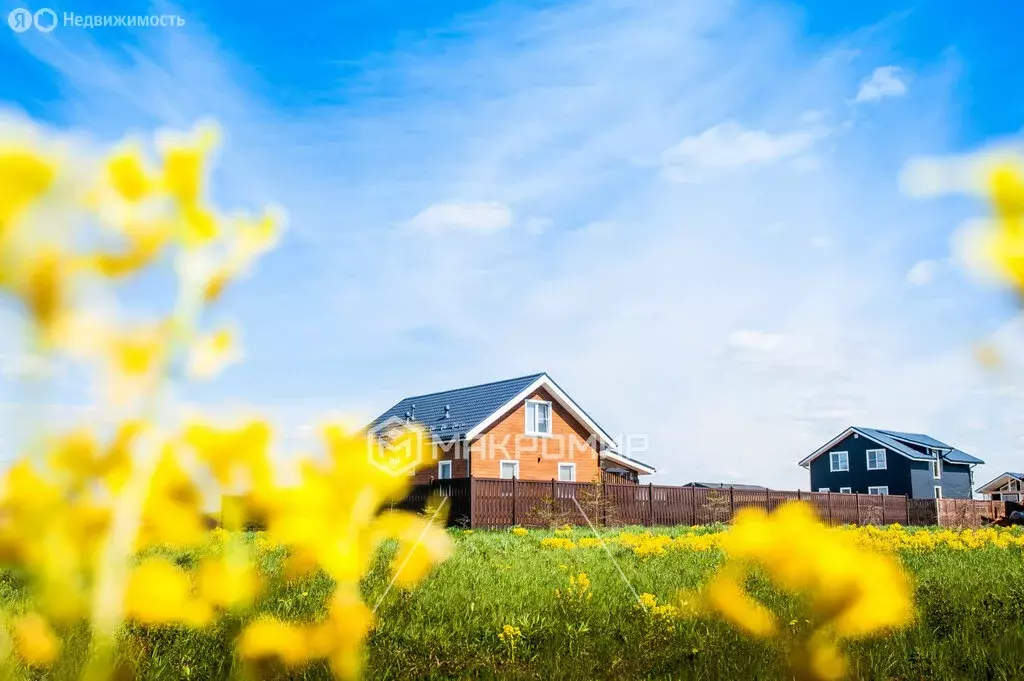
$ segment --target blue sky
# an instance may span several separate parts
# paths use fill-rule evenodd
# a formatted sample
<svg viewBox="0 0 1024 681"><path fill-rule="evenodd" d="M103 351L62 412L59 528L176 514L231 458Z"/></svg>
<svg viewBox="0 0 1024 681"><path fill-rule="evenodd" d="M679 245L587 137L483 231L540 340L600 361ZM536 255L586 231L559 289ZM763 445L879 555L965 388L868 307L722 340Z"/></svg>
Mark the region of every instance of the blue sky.
<svg viewBox="0 0 1024 681"><path fill-rule="evenodd" d="M217 410L255 408L274 416L290 442L300 442L325 412L370 418L402 396L546 370L611 432L649 434L649 458L666 482L708 479L807 487L796 461L850 423L931 433L989 461L978 477L1021 466L1024 413L1016 371L988 377L970 362L970 347L992 336L1010 348L1023 341L1007 294L978 284L950 261L950 235L982 207L965 199L916 200L899 193L899 170L911 158L966 152L1019 139L1024 101L1023 49L1011 32L1024 17L1016 2L988 3L984 10L950 0L905 3L597 2L578 3L396 2L358 0L289 10L240 2L148 6L129 3L51 4L58 14L181 14L184 29L58 28L51 34L0 32L0 97L6 108L104 141L213 116L228 130L214 191L225 206L283 203L291 217L287 239L227 301L245 331L247 362L187 397ZM17 382L9 370L0 398L16 401ZM10 366L20 349L8 337L0 347ZM144 283L134 302L153 294Z"/></svg>

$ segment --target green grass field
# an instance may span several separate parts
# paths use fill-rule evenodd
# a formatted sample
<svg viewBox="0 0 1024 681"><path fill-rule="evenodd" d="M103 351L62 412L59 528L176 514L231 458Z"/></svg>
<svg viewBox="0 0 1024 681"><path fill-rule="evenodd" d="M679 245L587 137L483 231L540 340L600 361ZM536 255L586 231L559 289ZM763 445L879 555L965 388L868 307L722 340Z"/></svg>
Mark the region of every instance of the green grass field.
<svg viewBox="0 0 1024 681"><path fill-rule="evenodd" d="M716 619L658 620L637 609L634 593L649 592L664 601L683 589L698 587L719 564L719 552L675 552L642 560L624 548L612 548L612 558L602 549L559 550L539 547L539 540L553 533L534 531L522 538L507 532L456 532L456 553L412 593L388 589L387 556L383 554L364 586L368 604L379 603L378 624L369 641L367 676L379 679L479 677L598 679L602 678L786 679L786 641L752 641ZM985 548L967 551L939 550L902 556L916 582L919 615L916 625L900 633L848 646L852 678L893 679L1024 679L1024 557L1018 549ZM199 632L176 628L127 628L122 648L139 678L164 679L246 678L242 664L233 662L232 644L241 622L227 619L216 629ZM318 575L285 586L277 575L281 555L269 551L261 563L271 582L257 609L300 621L318 617L331 585ZM750 588L794 631L805 625L797 602L776 592L767 582L755 579ZM84 653L85 635L71 635L66 652L47 678L71 678ZM569 575L585 572L591 580L592 599L576 602L554 597L554 590L566 588ZM314 665L298 671L267 668L260 671L273 678L329 679L326 666ZM1 583L6 599L20 599L18 580L9 574ZM498 637L505 624L520 628L513 646ZM194 561L195 555L181 554L182 562Z"/></svg>

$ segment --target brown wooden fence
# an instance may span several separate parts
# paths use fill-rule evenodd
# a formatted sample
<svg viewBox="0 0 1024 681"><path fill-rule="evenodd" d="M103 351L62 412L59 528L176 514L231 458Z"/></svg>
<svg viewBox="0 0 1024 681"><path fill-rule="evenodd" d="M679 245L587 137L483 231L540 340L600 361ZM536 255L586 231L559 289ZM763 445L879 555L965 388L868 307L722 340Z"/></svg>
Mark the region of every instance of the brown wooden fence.
<svg viewBox="0 0 1024 681"><path fill-rule="evenodd" d="M492 478L437 480L429 484L415 486L406 500L396 506L410 510L422 510L432 496L445 500L449 524L467 527L502 528L514 526L539 527L564 524L609 526L638 525L644 526L699 525L730 521L738 510L749 506L772 511L786 501L800 500L812 504L823 521L832 524L882 525L896 523L912 525L976 526L1007 514L1013 504L991 501L912 499L899 495L874 495L771 490L759 491L672 486L493 479Z"/></svg>

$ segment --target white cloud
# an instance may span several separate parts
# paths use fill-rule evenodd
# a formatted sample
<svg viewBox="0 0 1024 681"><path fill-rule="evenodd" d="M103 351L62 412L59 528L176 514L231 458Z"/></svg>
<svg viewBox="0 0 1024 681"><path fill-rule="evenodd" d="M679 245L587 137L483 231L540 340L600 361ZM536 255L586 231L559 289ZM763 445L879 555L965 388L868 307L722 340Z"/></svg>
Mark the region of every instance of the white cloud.
<svg viewBox="0 0 1024 681"><path fill-rule="evenodd" d="M701 180L708 172L734 169L752 165L766 165L785 158L805 155L820 140L828 136L829 130L823 126L775 134L762 130L748 130L736 122L728 121L707 129L697 135L685 138L662 155L666 176L673 180L686 182Z"/></svg>
<svg viewBox="0 0 1024 681"><path fill-rule="evenodd" d="M428 232L436 232L449 230L487 232L494 232L510 227L513 221L512 212L508 206L497 202L452 202L434 204L423 210L406 224L411 228Z"/></svg>
<svg viewBox="0 0 1024 681"><path fill-rule="evenodd" d="M895 66L883 66L875 69L869 78L862 83L856 98L856 102L870 102L889 97L900 97L905 95L907 90L906 83L906 75L903 69Z"/></svg>
<svg viewBox="0 0 1024 681"><path fill-rule="evenodd" d="M913 286L924 286L931 283L934 279L938 269L938 263L933 260L923 260L914 264L907 273L906 278L907 283Z"/></svg>
<svg viewBox="0 0 1024 681"><path fill-rule="evenodd" d="M780 347L786 338L780 334L770 333L757 330L742 329L734 332L729 335L727 342L730 347L742 350L748 350L765 352L774 350Z"/></svg>

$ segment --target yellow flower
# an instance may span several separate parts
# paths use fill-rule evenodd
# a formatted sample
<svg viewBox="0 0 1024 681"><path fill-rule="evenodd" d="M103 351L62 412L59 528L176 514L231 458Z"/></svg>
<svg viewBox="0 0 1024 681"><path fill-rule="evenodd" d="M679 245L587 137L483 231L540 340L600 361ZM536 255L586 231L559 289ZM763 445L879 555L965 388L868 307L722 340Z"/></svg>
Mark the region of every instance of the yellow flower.
<svg viewBox="0 0 1024 681"><path fill-rule="evenodd" d="M255 596L258 586L257 575L252 565L245 561L207 558L200 565L197 577L198 592L201 599L212 606L222 608L231 608L250 604Z"/></svg>
<svg viewBox="0 0 1024 681"><path fill-rule="evenodd" d="M132 147L123 149L113 155L107 162L107 171L111 185L116 192L124 199L129 202L137 202L146 197L153 188L154 183L149 174L142 159L140 149Z"/></svg>
<svg viewBox="0 0 1024 681"><path fill-rule="evenodd" d="M53 184L57 170L53 163L32 151L0 147L0 242L2 242L12 224L29 205L47 192Z"/></svg>
<svg viewBox="0 0 1024 681"><path fill-rule="evenodd" d="M126 591L125 606L126 615L143 624L181 623L201 627L208 622L212 614L208 607L192 598L190 577L180 568L165 559L149 558L132 570Z"/></svg>
<svg viewBox="0 0 1024 681"><path fill-rule="evenodd" d="M278 657L285 665L293 667L300 665L307 661L308 649L306 642L307 634L301 626L284 623L276 619L264 616L252 621L245 627L238 644L238 651L242 658L251 660Z"/></svg>
<svg viewBox="0 0 1024 681"><path fill-rule="evenodd" d="M60 641L55 635L47 622L39 614L32 613L16 617L12 622L13 636L16 650L19 656L28 666L49 666L56 658L60 649Z"/></svg>
<svg viewBox="0 0 1024 681"><path fill-rule="evenodd" d="M517 536L524 536L528 535L528 531L524 528L520 527L514 527L511 529L511 533Z"/></svg>
<svg viewBox="0 0 1024 681"><path fill-rule="evenodd" d="M724 572L716 576L706 588L706 594L709 605L718 612L727 620L756 637L766 637L775 633L775 621L771 613L762 605L748 596L736 579L734 575Z"/></svg>
<svg viewBox="0 0 1024 681"><path fill-rule="evenodd" d="M576 549L576 544L570 539L562 537L548 537L541 540L540 545L546 548L562 549L567 550Z"/></svg>

